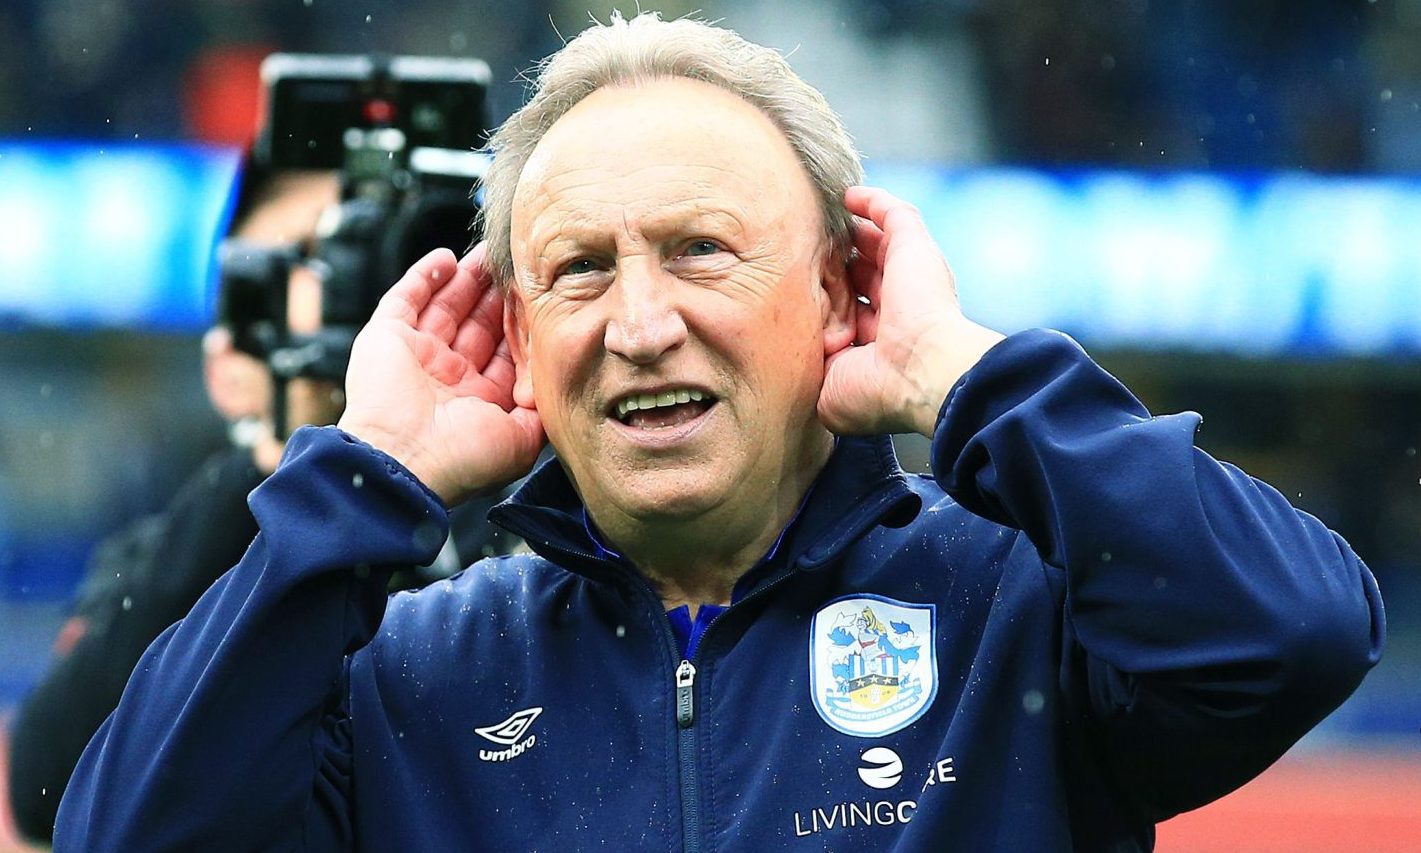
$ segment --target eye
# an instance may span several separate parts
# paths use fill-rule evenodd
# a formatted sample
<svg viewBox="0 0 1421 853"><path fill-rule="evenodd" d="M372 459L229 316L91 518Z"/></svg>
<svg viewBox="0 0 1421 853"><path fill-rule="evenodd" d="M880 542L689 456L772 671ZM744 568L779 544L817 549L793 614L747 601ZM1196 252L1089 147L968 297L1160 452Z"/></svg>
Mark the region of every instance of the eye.
<svg viewBox="0 0 1421 853"><path fill-rule="evenodd" d="M564 265L559 274L562 275L580 275L595 272L598 268L597 262L590 258L578 258Z"/></svg>
<svg viewBox="0 0 1421 853"><path fill-rule="evenodd" d="M706 239L699 239L688 244L682 254L685 256L696 257L709 256L721 251L721 247L713 241Z"/></svg>

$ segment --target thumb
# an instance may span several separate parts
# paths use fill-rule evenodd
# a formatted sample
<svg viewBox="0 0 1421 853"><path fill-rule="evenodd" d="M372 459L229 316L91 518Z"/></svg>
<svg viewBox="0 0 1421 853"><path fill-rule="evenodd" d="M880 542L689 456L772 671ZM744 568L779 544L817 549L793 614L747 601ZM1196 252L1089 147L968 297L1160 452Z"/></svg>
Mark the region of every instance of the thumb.
<svg viewBox="0 0 1421 853"><path fill-rule="evenodd" d="M520 448L526 454L525 458L536 457L541 450L546 441L546 434L539 414L535 408L528 408L516 406L510 411L510 417L518 429Z"/></svg>
<svg viewBox="0 0 1421 853"><path fill-rule="evenodd" d="M878 408L877 384L873 379L870 367L874 343L862 346L843 348L827 358L825 364L825 375L817 405L817 413L822 424L833 433L843 435L867 434L874 431L874 414Z"/></svg>

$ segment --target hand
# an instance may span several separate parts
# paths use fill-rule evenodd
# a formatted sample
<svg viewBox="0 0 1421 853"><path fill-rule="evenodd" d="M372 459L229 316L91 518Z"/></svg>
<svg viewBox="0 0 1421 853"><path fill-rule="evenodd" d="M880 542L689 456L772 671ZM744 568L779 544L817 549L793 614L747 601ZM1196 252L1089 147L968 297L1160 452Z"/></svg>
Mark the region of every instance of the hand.
<svg viewBox="0 0 1421 853"><path fill-rule="evenodd" d="M346 380L346 409L338 426L396 458L451 507L469 496L493 492L530 470L546 438L536 409L517 406L513 399L514 368L503 333L503 298L484 266L485 247L481 244L460 262L445 248L423 257L387 292L354 343Z"/></svg>
<svg viewBox="0 0 1421 853"><path fill-rule="evenodd" d="M259 359L236 349L231 333L225 326L213 326L202 338L204 380L209 398L214 408L225 421L235 422L247 419L269 417L272 394L270 374L265 364Z"/></svg>
<svg viewBox="0 0 1421 853"><path fill-rule="evenodd" d="M953 274L915 208L882 189L852 186L845 195L846 208L855 215L855 256L849 264L849 280L857 297L855 343L829 356L817 412L822 423L836 434L868 434L912 431L931 437L941 404L953 386L1002 335L968 320L960 310Z"/></svg>

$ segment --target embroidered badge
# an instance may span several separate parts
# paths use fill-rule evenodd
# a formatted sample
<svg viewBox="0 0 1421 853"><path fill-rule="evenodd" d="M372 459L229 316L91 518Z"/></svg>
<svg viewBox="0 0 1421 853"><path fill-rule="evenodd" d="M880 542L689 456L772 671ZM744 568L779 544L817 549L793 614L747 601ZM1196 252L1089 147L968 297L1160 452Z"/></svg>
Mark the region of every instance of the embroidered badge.
<svg viewBox="0 0 1421 853"><path fill-rule="evenodd" d="M810 653L810 680L813 703L824 721L837 730L854 736L875 737L897 732L923 716L938 690L935 652L935 605L914 604L874 595L861 594L837 599L817 612L811 624Z"/></svg>

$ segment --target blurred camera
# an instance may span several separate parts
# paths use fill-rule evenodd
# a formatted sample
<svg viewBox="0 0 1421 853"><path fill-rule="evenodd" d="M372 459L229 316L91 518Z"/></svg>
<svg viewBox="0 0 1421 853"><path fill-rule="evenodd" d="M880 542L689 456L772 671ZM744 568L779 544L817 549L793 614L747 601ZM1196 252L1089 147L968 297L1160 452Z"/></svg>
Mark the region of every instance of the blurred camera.
<svg viewBox="0 0 1421 853"><path fill-rule="evenodd" d="M461 254L471 243L477 208L473 192L487 167L488 157L477 151L487 131L488 66L480 60L443 57L275 54L264 60L261 71L266 101L264 126L253 152L251 167L266 177L296 171L328 170L340 173L340 202L322 214L313 243L300 247L269 247L229 238L219 249L219 321L231 328L237 348L267 361L280 389L286 380L300 376L339 380L344 376L352 342L383 294L417 258L440 246ZM293 335L286 321L287 282L293 265L310 264L322 282L321 332L313 335Z"/></svg>

